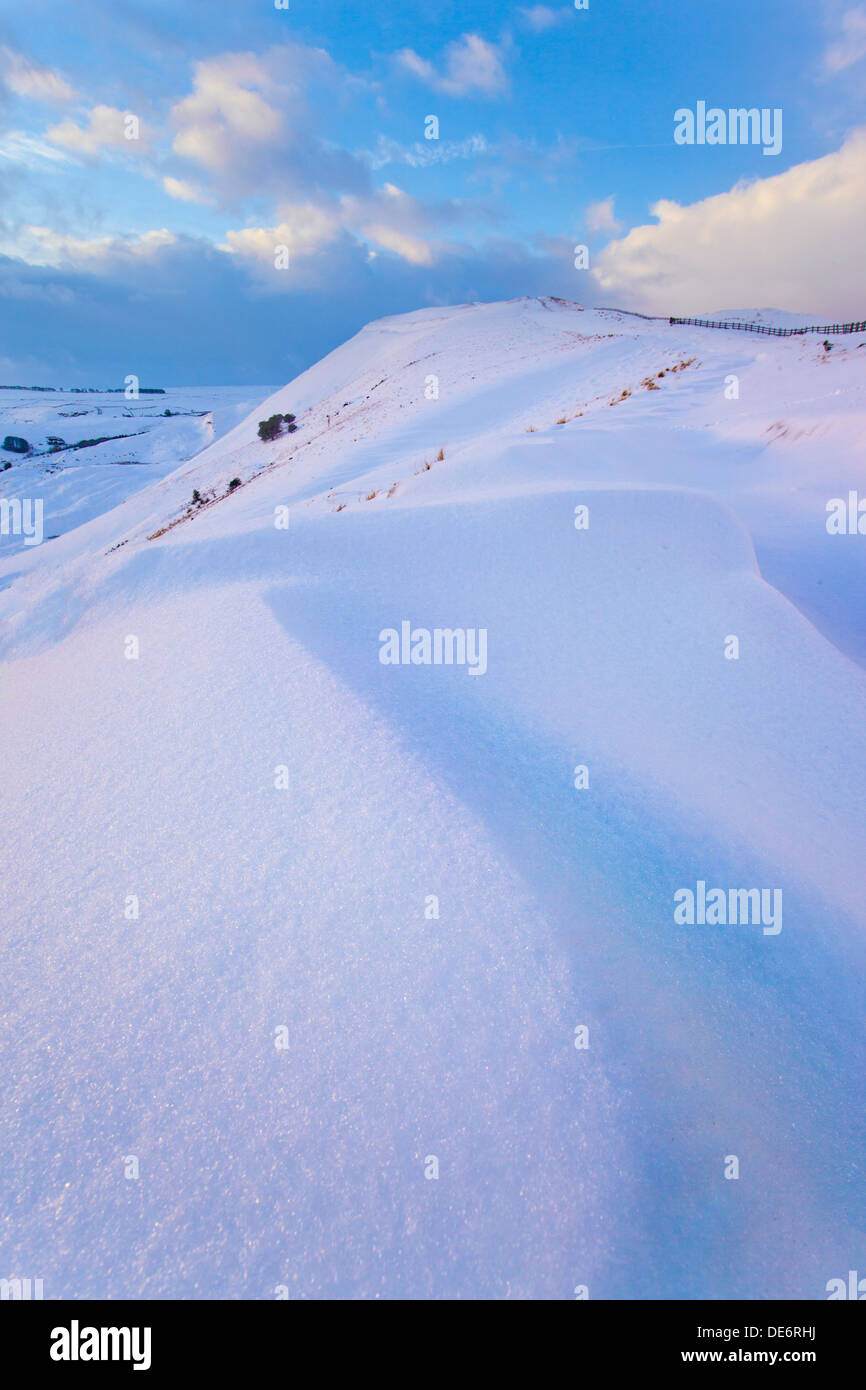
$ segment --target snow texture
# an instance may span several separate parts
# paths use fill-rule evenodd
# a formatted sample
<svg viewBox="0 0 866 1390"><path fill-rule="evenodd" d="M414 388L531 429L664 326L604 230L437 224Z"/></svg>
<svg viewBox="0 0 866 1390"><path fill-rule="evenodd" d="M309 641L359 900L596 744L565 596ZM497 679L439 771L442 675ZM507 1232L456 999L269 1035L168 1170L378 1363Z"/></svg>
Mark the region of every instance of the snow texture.
<svg viewBox="0 0 866 1390"><path fill-rule="evenodd" d="M863 441L866 349L677 327L547 299L430 310L377 322L235 423L242 392L173 394L193 410L207 394L217 425L182 416L145 435L133 469L95 459L46 476L43 457L0 474L4 496L43 496L49 545L4 538L0 559L2 1117L0 1274L44 1278L46 1298L571 1298L584 1285L592 1298L824 1298L826 1281L864 1267L866 775L866 536L828 534L826 502L866 488ZM487 668L381 663L381 632L413 627L487 630ZM709 887L781 889L783 927L676 923L674 893ZM257 422L292 411L299 429L262 443ZM6 432L36 433L20 401L2 406Z"/></svg>

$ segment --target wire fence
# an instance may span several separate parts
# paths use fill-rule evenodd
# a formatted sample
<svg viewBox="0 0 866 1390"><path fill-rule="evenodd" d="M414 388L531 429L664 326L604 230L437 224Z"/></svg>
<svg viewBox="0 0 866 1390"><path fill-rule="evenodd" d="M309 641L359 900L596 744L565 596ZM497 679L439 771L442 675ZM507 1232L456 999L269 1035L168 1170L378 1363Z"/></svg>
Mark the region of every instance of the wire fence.
<svg viewBox="0 0 866 1390"><path fill-rule="evenodd" d="M821 334L825 336L866 332L866 320L837 324L791 328L784 328L737 320L727 320L721 321L699 318L644 314L634 311L604 306L595 306L601 312L615 313L640 318L647 321L667 322L672 325L688 325L722 329L756 332L774 336L784 336L803 335L810 333Z"/></svg>
<svg viewBox="0 0 866 1390"><path fill-rule="evenodd" d="M647 321L665 321L668 317L664 315L651 315L633 311L605 306L590 306L600 312L622 314L632 317L637 317Z"/></svg>
<svg viewBox="0 0 866 1390"><path fill-rule="evenodd" d="M774 336L790 336L814 333L827 336L862 332L866 332L866 320L842 324L786 328L740 321L717 321L694 318L686 318L670 316L669 324L689 325L761 333Z"/></svg>

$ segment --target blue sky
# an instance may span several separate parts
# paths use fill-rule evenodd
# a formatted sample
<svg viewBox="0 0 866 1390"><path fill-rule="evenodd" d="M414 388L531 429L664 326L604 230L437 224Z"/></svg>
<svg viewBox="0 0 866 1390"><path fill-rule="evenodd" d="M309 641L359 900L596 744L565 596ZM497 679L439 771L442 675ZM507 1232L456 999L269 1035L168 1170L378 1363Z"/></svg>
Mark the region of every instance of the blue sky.
<svg viewBox="0 0 866 1390"><path fill-rule="evenodd" d="M723 6L590 1L586 11L560 0L544 5L330 3L229 0L227 4L33 0L24 10L4 1L0 29L0 381L106 385L134 372L150 384L281 383L373 318L429 305L547 293L652 312L693 313L767 305L830 317L863 317L866 298L861 242L866 200L866 5L730 0ZM773 156L754 144L676 144L675 111L698 104L783 111L783 148ZM589 248L589 266L574 268L576 245ZM439 119L439 139L424 138L429 116Z"/></svg>

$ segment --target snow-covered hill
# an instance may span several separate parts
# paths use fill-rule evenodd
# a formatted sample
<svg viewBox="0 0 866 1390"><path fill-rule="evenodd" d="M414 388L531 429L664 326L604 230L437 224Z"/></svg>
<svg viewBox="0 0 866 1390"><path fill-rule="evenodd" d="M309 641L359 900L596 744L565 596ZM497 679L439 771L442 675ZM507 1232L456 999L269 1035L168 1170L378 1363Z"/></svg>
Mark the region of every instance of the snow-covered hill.
<svg viewBox="0 0 866 1390"><path fill-rule="evenodd" d="M864 1021L866 536L828 534L826 502L866 488L862 446L866 352L856 340L775 339L671 325L549 300L429 310L377 322L258 407L242 424L117 507L0 560L4 915L3 1256L11 1274L44 1278L47 1297L574 1297L814 1297L864 1259ZM747 925L678 923L676 893L761 888L781 911ZM437 628L467 634L466 662L423 661ZM276 412L296 414L298 430L262 443L257 423ZM408 660L384 665L389 633L407 625Z"/></svg>

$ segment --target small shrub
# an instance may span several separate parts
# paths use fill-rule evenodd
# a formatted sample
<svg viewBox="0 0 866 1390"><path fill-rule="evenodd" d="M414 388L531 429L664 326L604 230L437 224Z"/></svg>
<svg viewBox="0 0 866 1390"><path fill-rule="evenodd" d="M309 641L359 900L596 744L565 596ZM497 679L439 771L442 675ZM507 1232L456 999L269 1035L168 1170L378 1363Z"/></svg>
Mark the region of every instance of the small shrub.
<svg viewBox="0 0 866 1390"><path fill-rule="evenodd" d="M294 424L295 416L277 413L266 420L260 422L258 428L258 436L264 441L271 441L282 433L283 424L286 423L291 431L295 428Z"/></svg>
<svg viewBox="0 0 866 1390"><path fill-rule="evenodd" d="M194 489L191 500L193 505L197 505L201 503L201 497L200 493L198 489Z"/></svg>
<svg viewBox="0 0 866 1390"><path fill-rule="evenodd" d="M228 492L232 492L241 486L241 479L236 477L229 481L228 488Z"/></svg>
<svg viewBox="0 0 866 1390"><path fill-rule="evenodd" d="M2 448L11 452L25 454L30 452L30 444L26 439L16 436L6 436L3 441Z"/></svg>
<svg viewBox="0 0 866 1390"><path fill-rule="evenodd" d="M436 457L436 461L444 461L445 457L445 453L444 448L440 447L439 451Z"/></svg>

